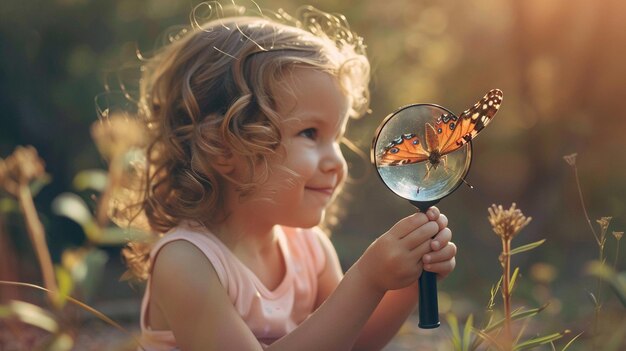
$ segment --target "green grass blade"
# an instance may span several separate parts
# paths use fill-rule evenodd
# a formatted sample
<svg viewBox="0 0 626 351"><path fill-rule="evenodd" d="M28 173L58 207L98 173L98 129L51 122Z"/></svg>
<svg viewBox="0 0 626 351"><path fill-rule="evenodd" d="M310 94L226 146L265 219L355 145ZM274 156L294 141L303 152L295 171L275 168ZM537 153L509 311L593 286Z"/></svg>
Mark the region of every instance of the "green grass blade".
<svg viewBox="0 0 626 351"><path fill-rule="evenodd" d="M562 351L566 351L574 342L577 339L585 332L582 332L580 333L574 337L563 347Z"/></svg>
<svg viewBox="0 0 626 351"><path fill-rule="evenodd" d="M464 329L462 341L462 351L469 351L470 344L471 338L471 332L473 328L473 314L470 314L466 322Z"/></svg>
<svg viewBox="0 0 626 351"><path fill-rule="evenodd" d="M511 320L518 320L530 317L535 315L539 313L545 309L548 305L546 304L538 308L527 310L520 310L514 311L511 315ZM503 325L504 323L504 319L501 319L496 322L485 327L482 331L489 332Z"/></svg>
<svg viewBox="0 0 626 351"><path fill-rule="evenodd" d="M544 336L534 338L521 343L516 345L513 349L515 351L530 349L536 347L540 345L546 344L559 339L563 337L568 331L565 332L555 333Z"/></svg>
<svg viewBox="0 0 626 351"><path fill-rule="evenodd" d="M543 244L546 240L547 239L543 239L538 241L515 248L510 251L510 255L512 256L512 255L531 250Z"/></svg>
<svg viewBox="0 0 626 351"><path fill-rule="evenodd" d="M451 313L449 313L445 316L452 334L451 339L453 346L454 350L457 351L462 351L461 348L461 339L460 332L458 324L458 320L456 316Z"/></svg>

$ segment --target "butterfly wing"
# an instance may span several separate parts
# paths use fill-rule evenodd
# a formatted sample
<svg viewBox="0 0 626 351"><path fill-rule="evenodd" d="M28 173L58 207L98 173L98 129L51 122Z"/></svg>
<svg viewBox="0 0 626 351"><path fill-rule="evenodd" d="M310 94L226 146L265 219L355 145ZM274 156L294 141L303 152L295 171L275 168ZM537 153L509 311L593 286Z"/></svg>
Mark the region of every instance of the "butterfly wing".
<svg viewBox="0 0 626 351"><path fill-rule="evenodd" d="M482 99L469 109L463 112L460 117L448 114L442 115L436 122L435 128L439 136L440 146L440 154L443 155L449 153L458 149L473 139L485 126L489 124L501 105L503 98L502 90L497 89L493 89L486 94Z"/></svg>
<svg viewBox="0 0 626 351"><path fill-rule="evenodd" d="M397 166L421 162L427 160L429 156L429 152L424 149L418 138L415 134L403 134L403 135L391 141L377 157L379 166Z"/></svg>

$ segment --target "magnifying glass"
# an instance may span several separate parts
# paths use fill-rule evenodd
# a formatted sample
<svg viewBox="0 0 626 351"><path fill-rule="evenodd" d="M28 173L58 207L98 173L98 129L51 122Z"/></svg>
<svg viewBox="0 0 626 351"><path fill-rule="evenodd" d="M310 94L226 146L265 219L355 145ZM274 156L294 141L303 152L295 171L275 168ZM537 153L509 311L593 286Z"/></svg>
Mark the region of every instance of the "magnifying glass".
<svg viewBox="0 0 626 351"><path fill-rule="evenodd" d="M472 140L491 120L499 108L503 98L501 90L495 89L490 91L472 107L458 116L445 108L434 104L414 104L402 107L386 117L378 128L371 149L371 160L384 184L397 195L407 200L423 212L453 192L463 183L471 165L472 151ZM436 328L440 325L438 311L436 273L424 271L419 279L419 327L425 329Z"/></svg>

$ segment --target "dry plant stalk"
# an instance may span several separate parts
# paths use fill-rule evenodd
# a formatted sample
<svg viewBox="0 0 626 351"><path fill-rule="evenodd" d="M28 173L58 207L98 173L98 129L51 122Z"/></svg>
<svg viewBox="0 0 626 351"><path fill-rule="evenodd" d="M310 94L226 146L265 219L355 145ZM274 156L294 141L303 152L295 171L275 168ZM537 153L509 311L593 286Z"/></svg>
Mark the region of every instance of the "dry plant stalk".
<svg viewBox="0 0 626 351"><path fill-rule="evenodd" d="M515 208L517 204L513 203L510 208L505 210L501 205L496 206L495 204L488 208L489 215L488 219L492 226L494 232L501 238L502 244L502 252L499 258L503 270L502 291L505 320L504 318L505 347L510 351L513 347L513 339L511 327L511 288L510 284L511 276L510 268L511 242L514 237L531 221L531 217L525 217L521 210Z"/></svg>
<svg viewBox="0 0 626 351"><path fill-rule="evenodd" d="M121 114L115 114L94 123L91 128L91 134L100 154L109 162L108 182L107 186L101 195L100 195L96 211L96 222L100 227L104 227L108 222L110 213L109 208L112 201L115 197L115 192L122 188L121 184L124 180L125 166L125 162L124 158L127 152L134 148L141 148L145 145L146 139L146 133L145 128L139 120L135 118L131 118Z"/></svg>
<svg viewBox="0 0 626 351"><path fill-rule="evenodd" d="M50 302L55 306L58 299L58 288L54 272L54 269L47 245L45 232L42 224L39 218L33 201L33 197L29 186L32 181L46 176L44 161L39 157L35 148L31 146L22 147L18 146L12 154L4 160L0 158L0 187L18 200L19 206L24 216L28 234L38 260L39 265L42 272L44 285L47 289L47 295Z"/></svg>
<svg viewBox="0 0 626 351"><path fill-rule="evenodd" d="M563 157L567 164L572 167L583 212L596 242L598 246L599 256L599 261L604 265L606 260L604 250L607 238L607 231L612 217L602 217L596 221L601 229L599 235L595 230L592 224L586 207L578 174L576 160L577 154L575 153ZM596 349L596 337L599 326L599 315L602 308L601 293L602 281L598 278L596 286L596 291L595 295L590 293L595 306L594 307L593 336L593 349ZM618 242L618 250L619 248L619 240L621 237L618 231L618 235L614 235Z"/></svg>

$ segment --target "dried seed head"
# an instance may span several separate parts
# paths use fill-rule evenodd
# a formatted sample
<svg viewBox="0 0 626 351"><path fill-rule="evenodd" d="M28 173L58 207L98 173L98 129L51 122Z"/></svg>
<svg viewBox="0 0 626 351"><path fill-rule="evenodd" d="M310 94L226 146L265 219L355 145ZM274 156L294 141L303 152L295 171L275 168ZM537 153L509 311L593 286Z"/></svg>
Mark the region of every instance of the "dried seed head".
<svg viewBox="0 0 626 351"><path fill-rule="evenodd" d="M520 209L516 209L516 205L514 202L510 208L506 210L500 205L496 206L495 204L488 208L489 215L488 218L495 233L503 239L510 240L518 234L532 219L531 217L525 217Z"/></svg>
<svg viewBox="0 0 626 351"><path fill-rule="evenodd" d="M612 233L615 238L619 241L622 237L624 233L625 232L619 232L613 231Z"/></svg>
<svg viewBox="0 0 626 351"><path fill-rule="evenodd" d="M596 221L599 225L601 230L601 237L603 237L605 235L611 221L612 217L602 217Z"/></svg>
<svg viewBox="0 0 626 351"><path fill-rule="evenodd" d="M0 181L2 184L9 183L16 183L22 185L26 185L38 178L45 176L45 163L38 155L37 150L32 146L17 146L13 153L4 160L0 160Z"/></svg>
<svg viewBox="0 0 626 351"><path fill-rule="evenodd" d="M94 123L91 128L91 134L101 155L106 159L110 161L122 155L132 148L145 146L146 138L145 128L139 120L121 115L112 115L112 116Z"/></svg>
<svg viewBox="0 0 626 351"><path fill-rule="evenodd" d="M577 153L571 153L573 154L563 156L564 160L571 166L575 166L576 165L576 161Z"/></svg>

